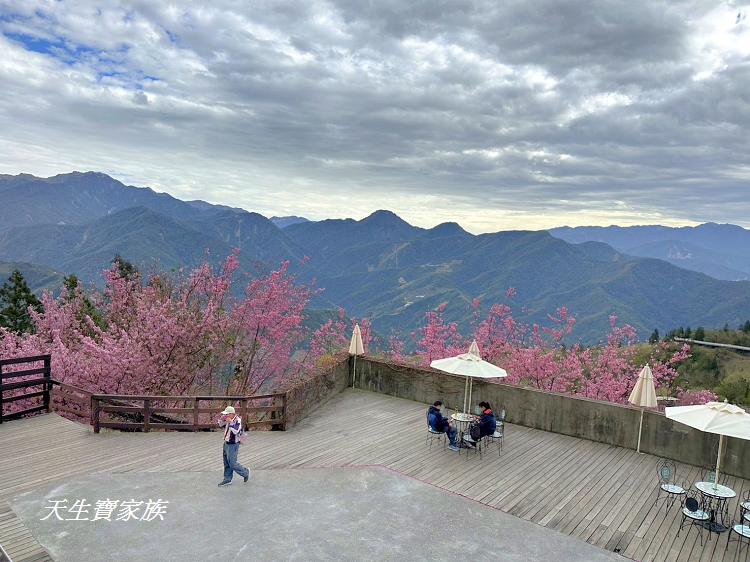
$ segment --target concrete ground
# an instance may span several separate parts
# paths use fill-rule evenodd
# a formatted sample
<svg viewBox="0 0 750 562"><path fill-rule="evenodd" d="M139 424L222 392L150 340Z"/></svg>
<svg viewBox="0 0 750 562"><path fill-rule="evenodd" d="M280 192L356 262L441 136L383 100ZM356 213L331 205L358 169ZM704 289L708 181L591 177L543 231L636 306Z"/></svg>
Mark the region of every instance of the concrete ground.
<svg viewBox="0 0 750 562"><path fill-rule="evenodd" d="M384 468L345 468L256 470L247 485L237 476L230 487L218 488L219 472L133 473L97 473L69 480L60 486L19 495L10 505L57 562L156 560L163 561L292 560L425 560L584 561L616 561L625 559L581 541ZM98 500L168 500L164 521L115 520L121 509L115 510L110 521L58 520L54 515L42 521L49 513L50 500L68 500L67 506L84 497L92 505ZM94 518L93 507L80 518ZM62 510L63 520L74 515Z"/></svg>

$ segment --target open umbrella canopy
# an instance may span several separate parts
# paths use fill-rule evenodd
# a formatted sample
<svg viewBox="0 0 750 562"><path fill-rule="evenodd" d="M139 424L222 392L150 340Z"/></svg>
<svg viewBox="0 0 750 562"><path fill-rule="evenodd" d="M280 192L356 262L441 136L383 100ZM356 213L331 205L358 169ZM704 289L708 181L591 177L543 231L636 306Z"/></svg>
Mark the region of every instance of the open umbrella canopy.
<svg viewBox="0 0 750 562"><path fill-rule="evenodd" d="M475 378L493 378L506 377L507 373L504 369L481 359L480 352L476 341L473 341L468 352L457 356L431 361L430 367L452 374L461 375L466 377L466 385L464 393L464 397L463 412L466 413L467 407L467 401L471 401L471 381Z"/></svg>
<svg viewBox="0 0 750 562"><path fill-rule="evenodd" d="M714 484L718 484L721 462L723 441L726 436L750 440L750 415L743 409L735 405L724 402L708 402L707 404L665 408L666 417L703 431L720 435L717 455L716 468L714 475Z"/></svg>
<svg viewBox="0 0 750 562"><path fill-rule="evenodd" d="M724 402L710 402L702 405L671 407L664 408L666 417L706 432L743 439L750 440L750 415L743 409L735 405Z"/></svg>
<svg viewBox="0 0 750 562"><path fill-rule="evenodd" d="M653 374L649 365L645 365L640 372L635 385L628 399L631 404L644 408L652 408L657 406L657 401Z"/></svg>
<svg viewBox="0 0 750 562"><path fill-rule="evenodd" d="M481 359L479 349L476 341L473 341L468 352L457 356L432 361L430 364L431 367L445 372L475 378L491 378L506 377L507 373L504 369Z"/></svg>

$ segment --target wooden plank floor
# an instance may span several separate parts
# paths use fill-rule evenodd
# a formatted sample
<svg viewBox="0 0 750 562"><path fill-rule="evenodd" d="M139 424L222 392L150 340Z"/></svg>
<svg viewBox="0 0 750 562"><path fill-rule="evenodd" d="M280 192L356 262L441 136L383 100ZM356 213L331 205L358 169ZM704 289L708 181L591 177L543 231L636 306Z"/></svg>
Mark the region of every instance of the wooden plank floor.
<svg viewBox="0 0 750 562"><path fill-rule="evenodd" d="M499 454L494 446L481 457L455 454L436 444L429 449L425 442L425 406L414 402L359 390L347 390L288 432L254 432L239 456L242 463L253 469L325 467L381 465L417 479L636 560L651 561L729 561L735 556L737 543L733 542L725 555L726 534L699 545L697 529L683 531L678 538L679 510L677 504L667 513L663 505L654 508L657 458L625 449L513 425L507 426L505 446ZM50 413L33 418L0 424L0 542L14 560L45 560L43 550L21 530L2 527L2 503L23 492L90 472L167 471L216 471L218 482L221 470L221 437L215 433L95 433L89 428ZM702 471L694 466L678 465L677 480L698 481ZM750 482L730 476L727 484L741 495L749 489ZM736 512L736 501L731 504L731 514Z"/></svg>

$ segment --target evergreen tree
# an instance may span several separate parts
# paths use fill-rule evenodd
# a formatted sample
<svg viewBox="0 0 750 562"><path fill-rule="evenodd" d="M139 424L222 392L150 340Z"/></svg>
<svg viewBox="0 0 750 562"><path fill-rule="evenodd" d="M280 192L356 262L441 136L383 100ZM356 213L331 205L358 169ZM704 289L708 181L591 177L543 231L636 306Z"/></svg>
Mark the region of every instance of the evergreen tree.
<svg viewBox="0 0 750 562"><path fill-rule="evenodd" d="M136 278L140 273L135 265L121 257L118 253L114 258L112 262L117 267L119 275L123 278L131 280Z"/></svg>
<svg viewBox="0 0 750 562"><path fill-rule="evenodd" d="M690 326L688 326L685 331L685 338L691 338L692 334L692 330L691 330Z"/></svg>
<svg viewBox="0 0 750 562"><path fill-rule="evenodd" d="M685 335L685 333L683 327L680 327L676 330L675 335L677 337L684 337Z"/></svg>
<svg viewBox="0 0 750 562"><path fill-rule="evenodd" d="M658 342L660 338L658 329L655 328L650 337L649 338L649 343L653 344Z"/></svg>
<svg viewBox="0 0 750 562"><path fill-rule="evenodd" d="M746 333L750 333L750 320L747 320L743 325L741 329L742 329L742 331Z"/></svg>
<svg viewBox="0 0 750 562"><path fill-rule="evenodd" d="M103 329L107 327L102 315L83 290L79 289L80 283L76 275L72 274L65 277L63 284L65 291L65 299L69 302L74 300L80 297L81 303L81 308L78 317L79 321L83 324L86 316L90 317L93 322Z"/></svg>
<svg viewBox="0 0 750 562"><path fill-rule="evenodd" d="M694 339L697 340L701 341L705 340L705 332L704 328L699 326L696 330L694 335Z"/></svg>
<svg viewBox="0 0 750 562"><path fill-rule="evenodd" d="M33 323L29 311L30 307L39 312L42 312L42 304L30 289L20 271L15 269L6 283L0 289L0 325L16 333L31 333L33 329Z"/></svg>

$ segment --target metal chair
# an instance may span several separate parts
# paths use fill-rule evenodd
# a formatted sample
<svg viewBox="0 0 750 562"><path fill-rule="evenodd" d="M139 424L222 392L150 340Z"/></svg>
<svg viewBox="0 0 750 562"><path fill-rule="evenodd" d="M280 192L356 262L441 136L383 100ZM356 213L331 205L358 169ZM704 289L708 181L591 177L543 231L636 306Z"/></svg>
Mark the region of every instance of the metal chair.
<svg viewBox="0 0 750 562"><path fill-rule="evenodd" d="M463 436L463 443L462 444L467 453L467 458L469 453L469 452L473 451L481 457L484 438L481 438L477 441L472 441L469 431L466 431ZM468 442L468 446L463 444L467 444Z"/></svg>
<svg viewBox="0 0 750 562"><path fill-rule="evenodd" d="M485 436L484 440L486 440L488 444L493 443L497 444L498 450L498 455L500 455L503 446L504 436L505 427L503 422L499 421L497 422L496 431L491 435Z"/></svg>
<svg viewBox="0 0 750 562"><path fill-rule="evenodd" d="M729 544L732 540L738 542L737 551L732 559L738 558L743 545L745 546L745 560L747 560L748 551L750 551L750 527L747 521L740 521L739 523L733 522L727 533L727 540L725 548L725 552L728 550Z"/></svg>
<svg viewBox="0 0 750 562"><path fill-rule="evenodd" d="M747 490L740 500L739 504L740 514L740 521L746 524L750 524L750 490Z"/></svg>
<svg viewBox="0 0 750 562"><path fill-rule="evenodd" d="M686 487L681 486L676 483L676 464L671 459L661 459L657 465L658 484L657 495L653 505L656 505L659 500L664 500L666 505L665 513L669 510L676 501L687 493Z"/></svg>
<svg viewBox="0 0 750 562"><path fill-rule="evenodd" d="M703 531L706 527L706 523L710 518L709 513L703 510L697 498L691 494L687 494L682 509L682 520L678 531L677 538L686 524L693 526L697 526L699 530L699 537L701 546L703 546L702 537ZM710 539L710 531L709 533L709 541Z"/></svg>
<svg viewBox="0 0 750 562"><path fill-rule="evenodd" d="M429 412L427 415L427 428L426 445L429 445L429 450L431 450L432 442L435 440L442 441L445 448L445 442L446 432L440 432L436 431L430 426L429 419Z"/></svg>
<svg viewBox="0 0 750 562"><path fill-rule="evenodd" d="M702 477L702 481L707 482L714 482L716 474L715 470L713 468L709 468L704 471ZM722 485L726 485L727 480L726 475L720 474L718 481L718 484Z"/></svg>
<svg viewBox="0 0 750 562"><path fill-rule="evenodd" d="M428 425L428 431L426 439L426 445L429 445L429 449L431 450L433 440L442 441L445 447L445 440L446 432L438 432L433 429Z"/></svg>

